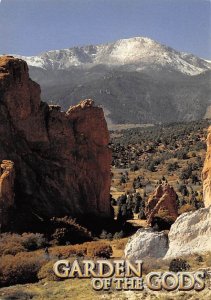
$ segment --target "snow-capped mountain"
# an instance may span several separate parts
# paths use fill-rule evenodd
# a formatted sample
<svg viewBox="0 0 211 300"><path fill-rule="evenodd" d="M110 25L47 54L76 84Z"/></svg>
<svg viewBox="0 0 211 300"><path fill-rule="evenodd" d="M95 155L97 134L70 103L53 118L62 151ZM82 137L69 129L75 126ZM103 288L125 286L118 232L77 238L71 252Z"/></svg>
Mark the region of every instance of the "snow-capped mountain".
<svg viewBox="0 0 211 300"><path fill-rule="evenodd" d="M82 99L91 98L95 100L96 104L103 107L108 119L117 124L126 123L160 123L197 120L207 116L207 110L211 104L211 63L191 54L177 51L148 38L140 37L122 39L115 42L99 45L93 45L46 52L40 55L30 57L18 56L27 61L31 78L40 84L42 92L42 99L50 103L59 104L64 111Z"/></svg>
<svg viewBox="0 0 211 300"><path fill-rule="evenodd" d="M42 68L46 70L67 70L73 67L90 68L97 65L104 65L112 67L119 66L130 67L130 70L138 71L142 71L150 67L152 69L168 68L170 70L181 72L181 73L191 75L198 75L211 68L211 63L205 60L199 58L191 54L180 52L159 43L151 39L143 37L133 37L135 38L121 39L112 43L97 45L92 45L81 47L77 47L66 49L49 51L37 56L33 56L29 57L25 56L17 56L27 61L30 66Z"/></svg>

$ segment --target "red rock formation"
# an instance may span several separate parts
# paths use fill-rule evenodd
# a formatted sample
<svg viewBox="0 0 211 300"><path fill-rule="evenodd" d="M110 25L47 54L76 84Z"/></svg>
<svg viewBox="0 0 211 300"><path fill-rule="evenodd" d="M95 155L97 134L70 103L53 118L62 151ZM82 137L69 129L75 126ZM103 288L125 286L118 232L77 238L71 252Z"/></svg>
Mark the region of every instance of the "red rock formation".
<svg viewBox="0 0 211 300"><path fill-rule="evenodd" d="M9 221L9 213L14 204L14 185L15 173L14 166L13 162L5 160L1 162L0 169L0 232L2 227L8 226L7 225Z"/></svg>
<svg viewBox="0 0 211 300"><path fill-rule="evenodd" d="M148 224L152 224L153 218L157 215L162 215L165 211L165 215L169 217L170 219L175 221L178 216L177 205L176 201L177 197L176 193L173 188L168 184L162 184L164 185L159 185L151 196L149 197L148 202L146 208L146 215Z"/></svg>
<svg viewBox="0 0 211 300"><path fill-rule="evenodd" d="M108 147L109 135L102 108L94 107L93 100L84 100L78 105L71 108L66 112L61 112L59 106L50 106L40 101L40 87L29 78L27 64L22 60L7 56L0 58L0 160L12 160L15 166L16 176L14 188L15 196L14 200L19 215L35 215L41 217L48 217L69 215L76 216L87 214L108 217L111 213L109 198L110 188L110 174L111 152Z"/></svg>
<svg viewBox="0 0 211 300"><path fill-rule="evenodd" d="M206 158L204 164L204 165L202 172L203 188L203 198L205 207L209 207L211 204L211 125L208 129L207 144L207 149Z"/></svg>

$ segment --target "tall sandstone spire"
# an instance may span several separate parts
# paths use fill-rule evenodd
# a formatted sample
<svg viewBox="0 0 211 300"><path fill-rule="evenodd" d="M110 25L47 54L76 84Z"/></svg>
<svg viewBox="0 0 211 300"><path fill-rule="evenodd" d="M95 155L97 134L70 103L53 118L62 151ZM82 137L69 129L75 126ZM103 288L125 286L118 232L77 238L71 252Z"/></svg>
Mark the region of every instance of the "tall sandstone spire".
<svg viewBox="0 0 211 300"><path fill-rule="evenodd" d="M203 170L202 171L203 189L203 195L204 203L205 207L209 207L211 204L211 125L208 129L207 144L207 149L206 158L204 164Z"/></svg>
<svg viewBox="0 0 211 300"><path fill-rule="evenodd" d="M2 56L0 60L0 161L1 165L0 180L0 224L6 229L10 227L12 221L9 217L8 210L14 210L20 217L20 222L24 222L27 216L36 216L40 218L69 215L74 216L92 215L106 217L111 216L111 210L109 198L110 190L110 175L111 151L108 146L109 140L109 135L102 108L95 107L93 100L84 100L78 105L71 108L66 112L62 112L59 106L50 106L40 100L40 86L29 78L27 63L20 59L16 59L10 56ZM9 167L5 170L5 165L4 160ZM7 180L5 185L5 171ZM3 195L10 195L6 199ZM7 186L8 191L4 191Z"/></svg>

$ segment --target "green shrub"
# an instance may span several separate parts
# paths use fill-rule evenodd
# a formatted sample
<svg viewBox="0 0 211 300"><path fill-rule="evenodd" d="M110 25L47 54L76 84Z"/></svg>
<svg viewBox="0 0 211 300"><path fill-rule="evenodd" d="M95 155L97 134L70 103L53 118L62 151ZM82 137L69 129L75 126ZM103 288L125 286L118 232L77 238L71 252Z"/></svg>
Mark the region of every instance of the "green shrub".
<svg viewBox="0 0 211 300"><path fill-rule="evenodd" d="M120 232L116 232L113 237L115 239L120 239L124 237L124 233L122 229Z"/></svg>
<svg viewBox="0 0 211 300"><path fill-rule="evenodd" d="M177 170L179 167L178 162L172 162L174 163L169 163L167 167L167 169L169 172Z"/></svg>
<svg viewBox="0 0 211 300"><path fill-rule="evenodd" d="M173 259L170 263L169 267L169 271L175 272L186 271L190 269L190 265L188 264L186 260L180 259Z"/></svg>
<svg viewBox="0 0 211 300"><path fill-rule="evenodd" d="M170 216L169 215L168 211L162 210L161 210L154 216L152 221L151 224L152 227L158 227L159 230L169 230L172 224L174 223L175 219Z"/></svg>
<svg viewBox="0 0 211 300"><path fill-rule="evenodd" d="M84 227L78 224L75 219L72 219L68 217L64 217L62 218L52 218L51 221L51 227L50 231L51 231L52 244L60 245L64 245L68 242L72 244L81 243L88 241L91 241L92 239L91 233Z"/></svg>
<svg viewBox="0 0 211 300"><path fill-rule="evenodd" d="M102 230L102 233L100 235L100 239L107 239L107 234L108 234L106 230Z"/></svg>

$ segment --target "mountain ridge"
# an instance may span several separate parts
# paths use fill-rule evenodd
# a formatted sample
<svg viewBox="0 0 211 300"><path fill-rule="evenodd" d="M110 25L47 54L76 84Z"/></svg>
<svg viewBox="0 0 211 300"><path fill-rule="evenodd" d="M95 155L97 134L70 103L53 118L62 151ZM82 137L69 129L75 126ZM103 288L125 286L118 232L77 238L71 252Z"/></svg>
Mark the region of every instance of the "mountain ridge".
<svg viewBox="0 0 211 300"><path fill-rule="evenodd" d="M150 65L173 66L174 69L189 75L197 75L211 68L211 64L205 60L199 58L193 54L177 51L172 48L145 37L133 37L135 38L121 39L114 42L96 45L88 45L79 47L75 47L58 50L51 50L36 56L24 56L14 55L25 60L30 66L39 67L48 70L65 70L74 67L90 68L96 65L103 64L109 66L118 66L135 65L137 68L132 70L141 71Z"/></svg>
<svg viewBox="0 0 211 300"><path fill-rule="evenodd" d="M53 50L34 57L22 57L29 65L30 76L35 81L39 83L42 89L42 100L52 104L60 105L64 111L82 99L94 99L97 105L102 105L108 121L113 124L148 124L167 123L181 121L191 121L201 119L205 116L208 108L211 104L211 64L205 60L191 54L177 51L148 38L137 37L128 39L124 39L111 43L72 48L64 50Z"/></svg>

